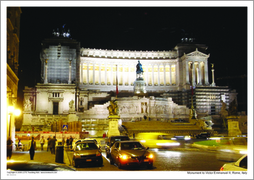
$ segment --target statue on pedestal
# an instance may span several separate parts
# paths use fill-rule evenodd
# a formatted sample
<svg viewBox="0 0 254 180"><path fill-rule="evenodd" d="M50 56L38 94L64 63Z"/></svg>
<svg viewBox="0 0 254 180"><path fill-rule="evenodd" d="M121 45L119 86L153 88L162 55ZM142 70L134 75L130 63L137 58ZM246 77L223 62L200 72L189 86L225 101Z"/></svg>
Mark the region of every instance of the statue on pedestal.
<svg viewBox="0 0 254 180"><path fill-rule="evenodd" d="M136 70L137 78L141 78L144 71L143 70L142 65L139 60L138 63L136 66Z"/></svg>
<svg viewBox="0 0 254 180"><path fill-rule="evenodd" d="M118 115L118 108L117 101L115 100L111 101L110 100L110 104L107 108L109 111L109 115Z"/></svg>
<svg viewBox="0 0 254 180"><path fill-rule="evenodd" d="M71 111L75 111L74 104L74 100L71 100L69 103L70 112Z"/></svg>
<svg viewBox="0 0 254 180"><path fill-rule="evenodd" d="M30 100L28 98L25 102L24 107L24 111L31 111L31 108L32 104Z"/></svg>

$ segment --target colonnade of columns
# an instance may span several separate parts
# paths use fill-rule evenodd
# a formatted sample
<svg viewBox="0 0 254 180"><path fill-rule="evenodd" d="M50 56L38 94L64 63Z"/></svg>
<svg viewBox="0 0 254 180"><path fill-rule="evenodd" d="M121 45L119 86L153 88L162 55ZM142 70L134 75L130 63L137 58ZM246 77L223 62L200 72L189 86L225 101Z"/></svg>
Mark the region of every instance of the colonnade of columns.
<svg viewBox="0 0 254 180"><path fill-rule="evenodd" d="M186 69L186 84L191 84L192 86L199 85L207 85L209 84L208 79L208 68L207 61L186 61L185 63Z"/></svg>
<svg viewBox="0 0 254 180"><path fill-rule="evenodd" d="M132 64L128 65L124 64L118 64L116 69L116 64L99 64L87 62L80 64L81 69L80 76L81 74L80 81L81 84L100 85L116 85L116 74L117 76L119 85L123 85L128 86L132 85L136 79L136 64ZM144 69L143 77L147 84L147 86L172 85L177 85L177 69L176 64L172 64L168 63L169 64L143 64L143 71Z"/></svg>

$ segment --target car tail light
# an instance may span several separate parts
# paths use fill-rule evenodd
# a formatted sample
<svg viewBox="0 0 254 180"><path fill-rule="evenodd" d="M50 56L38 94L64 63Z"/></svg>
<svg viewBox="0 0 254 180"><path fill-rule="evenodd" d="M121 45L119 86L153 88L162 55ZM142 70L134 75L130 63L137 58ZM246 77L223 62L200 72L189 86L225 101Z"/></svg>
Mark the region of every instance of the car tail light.
<svg viewBox="0 0 254 180"><path fill-rule="evenodd" d="M224 167L222 167L221 166L220 171L223 171L224 169Z"/></svg>
<svg viewBox="0 0 254 180"><path fill-rule="evenodd" d="M96 156L101 156L101 154L102 153L98 152L97 151Z"/></svg>

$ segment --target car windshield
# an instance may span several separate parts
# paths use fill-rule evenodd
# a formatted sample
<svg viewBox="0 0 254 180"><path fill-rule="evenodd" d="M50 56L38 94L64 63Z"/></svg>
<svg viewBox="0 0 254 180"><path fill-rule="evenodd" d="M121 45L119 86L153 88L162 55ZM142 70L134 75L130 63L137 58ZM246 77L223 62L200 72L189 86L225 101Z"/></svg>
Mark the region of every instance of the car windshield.
<svg viewBox="0 0 254 180"><path fill-rule="evenodd" d="M121 143L121 150L131 150L144 149L144 147L138 142L129 142L127 143Z"/></svg>
<svg viewBox="0 0 254 180"><path fill-rule="evenodd" d="M127 137L117 137L112 141L114 142L118 141L122 141L129 140L129 138Z"/></svg>
<svg viewBox="0 0 254 180"><path fill-rule="evenodd" d="M97 145L94 143L79 143L81 144L77 144L76 149L76 151L87 150L93 150L98 149Z"/></svg>

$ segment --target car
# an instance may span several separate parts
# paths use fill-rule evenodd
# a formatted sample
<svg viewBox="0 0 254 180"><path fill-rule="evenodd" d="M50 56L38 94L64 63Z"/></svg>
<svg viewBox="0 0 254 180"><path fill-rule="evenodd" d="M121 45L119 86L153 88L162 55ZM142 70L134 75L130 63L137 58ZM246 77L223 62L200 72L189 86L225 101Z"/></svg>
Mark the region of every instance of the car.
<svg viewBox="0 0 254 180"><path fill-rule="evenodd" d="M136 140L137 140L143 145L150 148L151 149L165 149L172 148L180 146L180 143L177 141L173 139L172 140L172 135L165 133L139 133L138 135L137 133Z"/></svg>
<svg viewBox="0 0 254 180"><path fill-rule="evenodd" d="M248 157L247 154L243 156L240 159L235 162L231 163L227 163L223 165L220 169L220 171L247 171L247 165L248 165L247 161Z"/></svg>
<svg viewBox="0 0 254 180"><path fill-rule="evenodd" d="M207 139L211 137L209 136L211 136L209 132L201 132L200 134L196 135L196 138L199 139Z"/></svg>
<svg viewBox="0 0 254 180"><path fill-rule="evenodd" d="M71 151L73 151L73 155L72 162L73 167L77 167L81 165L96 164L99 166L103 166L103 161L102 154L101 150L94 141L89 140L85 141L85 140L81 142L78 142Z"/></svg>
<svg viewBox="0 0 254 180"><path fill-rule="evenodd" d="M50 163L36 162L37 161L32 162L28 161L18 161L8 160L7 163L7 171L74 171L76 170L72 168L65 165L62 165Z"/></svg>
<svg viewBox="0 0 254 180"><path fill-rule="evenodd" d="M121 141L115 142L113 146L111 148L110 163L112 166L115 162L117 164L119 169L126 167L134 166L137 167L147 166L147 168L152 169L154 160L154 155L147 150L150 148L146 148L138 141L131 140L127 141Z"/></svg>
<svg viewBox="0 0 254 180"><path fill-rule="evenodd" d="M124 135L121 135L117 136L111 136L108 138L107 145L105 148L106 152L106 157L109 158L111 153L111 148L115 142L119 141L130 140L130 138L128 136Z"/></svg>
<svg viewBox="0 0 254 180"><path fill-rule="evenodd" d="M76 146L74 145L78 143L80 142L87 141L92 141L96 143L97 145L97 140L95 139L90 138L86 138L84 139L78 139L74 141L73 140L72 147Z"/></svg>
<svg viewBox="0 0 254 180"><path fill-rule="evenodd" d="M217 141L219 145L217 149L217 153L216 156L218 160L227 161L236 161L245 154L247 154L248 149L247 148L247 137L223 137L219 139L215 141Z"/></svg>

